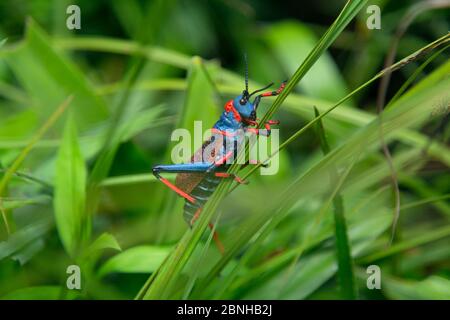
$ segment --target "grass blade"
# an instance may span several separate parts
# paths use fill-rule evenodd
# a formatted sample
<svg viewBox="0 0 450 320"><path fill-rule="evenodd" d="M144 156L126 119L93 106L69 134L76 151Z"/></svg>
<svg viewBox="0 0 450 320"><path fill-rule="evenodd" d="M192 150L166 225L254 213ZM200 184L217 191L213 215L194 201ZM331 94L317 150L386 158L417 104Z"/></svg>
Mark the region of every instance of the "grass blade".
<svg viewBox="0 0 450 320"><path fill-rule="evenodd" d="M448 85L448 79L445 78L440 80L434 79L435 83L431 88L420 86L418 91L416 87L413 91L409 91L404 98L398 100L392 110L387 110L386 117L386 121L382 123L388 129L390 134L394 134L396 130L400 130L410 126L418 121L418 119L426 117L426 111L432 103L432 97L441 95L446 85ZM289 186L289 189L298 189L304 192L310 192L311 186L315 186L314 181L320 181L318 174L321 170L329 169L330 162L335 166L338 160L341 163L351 155L361 151L369 145L375 145L378 141L378 129L379 125L375 119L369 125L364 127L357 135L352 136L346 144L333 151L312 168L296 179L293 185ZM281 210L280 207L290 207L298 198L301 193L298 190L296 194L288 198L282 198L276 202L274 206L243 223L241 228L235 232L236 236L227 244L228 251L226 251L224 256L218 261L205 278L203 285L205 286L213 280L238 251L241 248L257 233L264 227L268 220L275 218L273 212ZM304 132L321 118L325 115L322 113L298 132ZM424 48L395 64L398 65L415 57L426 48ZM432 47L449 39L448 35L427 46L427 48ZM289 139L279 147L284 147L293 140ZM367 85L364 84L359 87L363 88ZM251 169L250 173L255 170ZM306 184L308 188L304 187Z"/></svg>
<svg viewBox="0 0 450 320"><path fill-rule="evenodd" d="M447 225L440 228L435 229L431 232L426 233L418 236L411 239L407 239L397 243L385 250L379 251L362 258L358 260L358 264L367 264L390 256L416 247L422 245L432 242L437 240L446 238L450 236L450 225Z"/></svg>
<svg viewBox="0 0 450 320"><path fill-rule="evenodd" d="M321 38L318 43L302 63L286 85L285 89L277 98L261 121L260 123L263 124L269 119L270 119L290 93L311 68L314 64L329 47L359 11L360 11L367 1L365 0L359 1L348 1L338 17Z"/></svg>
<svg viewBox="0 0 450 320"><path fill-rule="evenodd" d="M351 256L351 251L347 231L347 226L345 217L343 200L341 195L338 191L333 198L334 213L336 246L338 262L338 276L341 289L341 297L344 299L356 299L357 297L353 271L353 262ZM330 152L330 148L326 136L322 121L320 119L317 123L317 132L320 140L322 151L326 155ZM330 173L330 178L332 182L338 180L338 173L336 167L332 166ZM316 117L320 116L318 110L314 107Z"/></svg>

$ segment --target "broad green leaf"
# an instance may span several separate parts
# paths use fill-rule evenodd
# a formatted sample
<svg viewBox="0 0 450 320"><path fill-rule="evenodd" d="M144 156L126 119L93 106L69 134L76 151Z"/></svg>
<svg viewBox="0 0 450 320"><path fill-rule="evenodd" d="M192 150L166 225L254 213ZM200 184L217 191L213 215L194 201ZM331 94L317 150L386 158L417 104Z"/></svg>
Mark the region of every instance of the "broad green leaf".
<svg viewBox="0 0 450 320"><path fill-rule="evenodd" d="M18 208L25 206L36 204L43 204L47 203L51 200L49 196L35 196L37 197L29 198L22 198L24 199L19 198L9 199L7 198L2 200L2 204L4 209L9 209L7 210Z"/></svg>
<svg viewBox="0 0 450 320"><path fill-rule="evenodd" d="M66 251L70 256L75 257L86 239L89 228L88 224L88 220L85 215L86 183L86 167L78 145L78 139L76 126L72 116L68 117L64 131L64 134L58 154L56 165L56 169L54 187L54 211L56 224L61 241Z"/></svg>
<svg viewBox="0 0 450 320"><path fill-rule="evenodd" d="M115 272L122 273L153 273L161 264L172 249L171 247L151 246L138 246L136 247L130 248L122 252L111 258L103 264L99 270L99 275L103 276L107 274Z"/></svg>
<svg viewBox="0 0 450 320"><path fill-rule="evenodd" d="M330 279L337 269L334 253L332 252L329 251L316 254L316 255L304 257L299 263L292 277L289 281L290 287L286 295L283 299L304 299L318 288L321 284ZM246 299L280 299L278 292L280 291L280 287L286 284L286 275L281 272L280 276L272 279L265 279L261 287L256 287L242 298Z"/></svg>
<svg viewBox="0 0 450 320"><path fill-rule="evenodd" d="M40 119L46 119L55 107L68 95L74 94L73 109L78 126L83 130L91 127L100 121L105 120L108 113L106 105L102 98L95 94L89 82L78 68L59 52L53 49L49 38L44 32L32 19L27 21L26 36L24 42L20 45L0 53L17 78L29 95L39 113Z"/></svg>

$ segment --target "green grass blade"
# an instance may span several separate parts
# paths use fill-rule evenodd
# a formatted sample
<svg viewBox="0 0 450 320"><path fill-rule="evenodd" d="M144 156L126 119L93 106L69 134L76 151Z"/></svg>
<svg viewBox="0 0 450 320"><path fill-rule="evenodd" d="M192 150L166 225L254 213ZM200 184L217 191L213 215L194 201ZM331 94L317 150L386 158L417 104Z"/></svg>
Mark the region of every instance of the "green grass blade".
<svg viewBox="0 0 450 320"><path fill-rule="evenodd" d="M44 124L29 142L5 173L0 183L0 197L3 195L7 184L34 146L43 136L48 130L56 121L60 117L71 102L74 97L70 96L63 101L57 108Z"/></svg>
<svg viewBox="0 0 450 320"><path fill-rule="evenodd" d="M297 69L300 61L304 60L314 47L318 41L318 37L313 32L310 27L297 20L298 21L278 22L274 23L264 32L264 39L268 46L273 52L279 63L288 74L293 74ZM298 84L298 88L308 96L334 101L345 95L348 91L344 79L340 73L333 59L329 53L325 51L320 56L314 66L304 77ZM325 74L327 81L322 81Z"/></svg>
<svg viewBox="0 0 450 320"><path fill-rule="evenodd" d="M450 48L450 45L447 45L434 53L414 71L414 72L404 83L401 87L390 100L388 104L386 105L385 109L389 108L389 106L393 104L406 90L427 66L434 60L443 52L449 48Z"/></svg>
<svg viewBox="0 0 450 320"><path fill-rule="evenodd" d="M187 260L187 258L193 251L198 240L200 239L201 233L206 227L214 212L217 208L220 200L225 194L228 189L229 181L224 181L219 186L214 194L206 205L198 222L193 231L194 235L185 234L173 256L179 255L183 258L168 259L167 266L163 266L159 276L154 279L152 285L145 296L146 298L161 299L165 297L167 285L168 281L174 281L172 275L177 274L180 272ZM448 36L440 39L407 58L400 61L391 67L393 71L413 59L424 52L439 45L448 40ZM358 88L353 93L365 87L382 75L384 70L366 83ZM225 252L224 260L230 259L235 248L231 246L229 253ZM307 128L311 126L319 119L326 114L321 114L321 116L314 121L310 122L307 126L301 129L300 132L304 132ZM330 111L346 100L352 95L352 93L344 98L336 105L330 109L326 113L332 112ZM282 145L285 146L293 140L289 139ZM182 251L185 255L181 254Z"/></svg>
<svg viewBox="0 0 450 320"><path fill-rule="evenodd" d="M104 276L111 273L151 273L157 270L157 269L169 253L171 248L169 247L144 245L130 248L114 256L105 262L100 268L98 272L99 276L103 277Z"/></svg>
<svg viewBox="0 0 450 320"><path fill-rule="evenodd" d="M170 286L171 282L175 281L195 248L213 215L217 209L220 202L227 192L232 181L222 181L212 196L206 204L201 214L192 231L188 231L183 237L174 251L161 268L158 275L153 280L152 284L144 295L144 299L163 299L169 297L170 293L166 291ZM273 113L281 103L293 89L304 74L311 68L314 63L339 34L362 7L365 1L349 1L335 22L327 33L322 38L314 49L306 59L294 76L288 83L286 88L276 101L264 119L268 119L271 111ZM235 164L230 168L231 172L236 171L239 167Z"/></svg>
<svg viewBox="0 0 450 320"><path fill-rule="evenodd" d="M136 42L114 39L109 39L93 37L81 37L69 39L62 38L55 41L56 45L64 49L96 51L125 54L136 54L143 55L152 61L184 69L189 69L191 62L191 58L178 52L158 47L141 47ZM333 103L323 100L305 97L300 95L291 93L284 104L286 110L294 112L303 116L309 120L311 113L308 107L315 104L321 113L326 112ZM374 115L368 113L363 111L342 105L340 109L336 109L327 117L361 126L368 124L374 119ZM221 87L221 92L236 94L242 90L242 76L222 68L219 75L228 84ZM419 132L405 129L395 134L395 138L410 145L416 146L418 145L425 146L428 140L426 136ZM442 144L435 142L428 151L430 155L450 165L450 153ZM182 90L187 86L178 80L167 83L149 83L141 89L149 88L149 90L158 89ZM450 66L450 62L448 62L434 72L435 76L444 77L448 72ZM263 86L259 83L254 83L255 86ZM111 88L106 88L106 91L111 90ZM355 89L355 94L360 91ZM440 39L442 42L446 39Z"/></svg>
<svg viewBox="0 0 450 320"><path fill-rule="evenodd" d="M0 206L3 219L6 228L9 234L10 230L7 216L5 211L4 211L1 203L1 199L6 190L7 185L8 183L37 142L41 139L48 130L57 120L60 117L71 102L73 97L69 96L53 113L44 124L33 137L23 150L20 153L10 167L6 171L0 181Z"/></svg>
<svg viewBox="0 0 450 320"><path fill-rule="evenodd" d="M113 177L109 177L102 181L101 186L104 187L121 185L128 184L145 183L158 181L154 175L150 173L151 174L142 174L130 175Z"/></svg>
<svg viewBox="0 0 450 320"><path fill-rule="evenodd" d="M69 95L73 95L72 109L79 129L83 131L91 128L99 122L105 120L108 115L108 108L103 98L95 94L92 89L92 85L85 75L75 64L52 47L51 39L34 20L28 18L26 26L26 37L18 46L6 47L0 52L0 56L10 68L28 96L29 100L36 109L40 119L47 119L57 105Z"/></svg>
<svg viewBox="0 0 450 320"><path fill-rule="evenodd" d="M316 105L320 112L325 112L333 103L320 99L308 97L293 93L285 100L285 110L293 113L307 119L311 119L311 113L308 106ZM338 109L334 109L328 116L332 120L351 124L360 127L366 125L376 117L365 111L349 107L344 101ZM136 90L185 90L187 86L184 80L166 79L168 80L159 80L142 82L136 85ZM423 147L428 143L428 138L423 134L416 130L403 129L395 135L395 139L414 147L419 146ZM450 152L441 142L435 141L427 151L430 155L450 165ZM236 94L241 88L237 85L221 85L217 87L221 93L230 94ZM99 89L99 93L112 93L121 88L121 84L112 84ZM439 77L444 77L450 71L450 63L437 69L436 73L440 73ZM4 141L4 145L11 145ZM438 54L443 53L439 50ZM2 145L0 140L0 147Z"/></svg>
<svg viewBox="0 0 450 320"><path fill-rule="evenodd" d="M448 297L450 296L450 281L447 277L436 275L432 275L420 281L412 280L404 280L388 276L384 279L384 293L389 299L398 300L444 300L448 301Z"/></svg>
<svg viewBox="0 0 450 320"><path fill-rule="evenodd" d="M338 264L338 276L341 289L341 297L344 299L356 299L357 297L353 271L353 262L351 256L351 252L347 232L347 225L344 210L344 205L342 196L338 191L333 200L335 228L335 236ZM322 151L326 155L330 152L330 148L326 136L322 121L320 119L317 123L317 131L321 145ZM332 167L330 171L330 175L331 181L336 181L338 178L338 174L337 169ZM318 110L314 107L316 117L320 116Z"/></svg>
<svg viewBox="0 0 450 320"><path fill-rule="evenodd" d="M77 256L82 248L87 244L88 234L85 233L91 228L85 224L89 223L85 213L86 189L86 180L87 172L83 158L78 143L77 130L72 114L67 119L62 142L57 158L54 189L54 210L56 225L60 238L67 253L73 258Z"/></svg>

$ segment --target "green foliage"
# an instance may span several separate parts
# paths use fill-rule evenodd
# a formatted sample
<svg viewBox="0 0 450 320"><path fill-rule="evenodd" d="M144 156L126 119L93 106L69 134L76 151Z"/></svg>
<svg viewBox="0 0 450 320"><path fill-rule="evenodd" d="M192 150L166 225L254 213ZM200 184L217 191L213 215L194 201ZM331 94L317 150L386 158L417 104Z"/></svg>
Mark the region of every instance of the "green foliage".
<svg viewBox="0 0 450 320"><path fill-rule="evenodd" d="M212 2L207 8L196 1L137 1L105 3L79 0L83 16L81 30L70 31L65 28L64 5L53 1L23 4L27 17L7 14L16 9L7 4L0 14L0 119L0 299L10 299L444 299L448 296L449 185L448 170L450 163L446 109L450 79L448 20L438 9L415 21L398 44L397 63L385 69L382 64L396 27L409 6L388 1L383 5L382 30L368 30L365 26L365 1L349 1L343 8L324 0L329 11L317 11L322 6L305 3L299 11L283 7L274 16L276 1L247 4L239 2ZM185 128L193 133L194 121L202 121L204 131L214 124L225 102L243 91L243 51L248 53L251 90L289 78L285 91L276 98L262 100L257 116L263 120L280 119L280 148L270 156L280 156L280 171L274 176L259 176L259 166L231 167L231 171L250 181L248 186L238 186L229 180L223 181L208 202L191 230L182 219L183 200L159 183L151 173L152 165L171 162L173 128ZM401 206L398 236L389 247L394 208L391 199L390 170L381 151L380 128L391 151L400 186ZM390 72L392 77L387 104L381 118L375 113L377 81ZM382 290L376 293L366 288L366 266L377 263L382 269ZM79 264L83 279L81 291L66 290L67 265ZM212 221L226 249L222 256L213 243L208 224Z"/></svg>
<svg viewBox="0 0 450 320"><path fill-rule="evenodd" d="M99 270L99 275L102 276L115 272L124 273L154 273L170 251L170 247L144 246L136 246L125 251L113 257L104 263Z"/></svg>
<svg viewBox="0 0 450 320"><path fill-rule="evenodd" d="M78 143L77 132L73 118L68 117L57 158L54 188L54 206L55 220L59 235L65 249L70 256L75 257L80 249L79 244L83 245L86 241L88 237L87 218L85 215L86 197L86 168Z"/></svg>
<svg viewBox="0 0 450 320"><path fill-rule="evenodd" d="M285 69L285 73L290 74L294 73L298 66L298 62L305 59L317 43L317 39L314 33L307 27L297 22L290 22L286 23L281 23L273 25L267 32L267 42L273 49ZM308 96L334 101L344 96L347 91L345 84L334 62L328 53L324 52L299 84L299 88ZM324 74L327 81L323 81Z"/></svg>

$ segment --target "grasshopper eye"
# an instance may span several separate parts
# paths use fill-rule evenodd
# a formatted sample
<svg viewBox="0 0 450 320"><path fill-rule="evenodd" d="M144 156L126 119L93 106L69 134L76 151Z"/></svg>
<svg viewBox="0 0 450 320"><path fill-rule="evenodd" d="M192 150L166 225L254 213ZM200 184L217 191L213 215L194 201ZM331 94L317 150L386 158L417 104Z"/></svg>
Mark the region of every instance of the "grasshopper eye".
<svg viewBox="0 0 450 320"><path fill-rule="evenodd" d="M239 105L245 105L247 101L244 99L240 99L239 103L241 104Z"/></svg>

